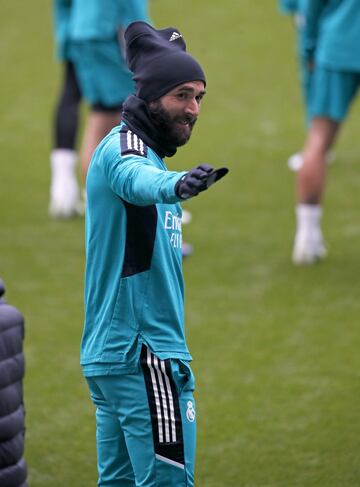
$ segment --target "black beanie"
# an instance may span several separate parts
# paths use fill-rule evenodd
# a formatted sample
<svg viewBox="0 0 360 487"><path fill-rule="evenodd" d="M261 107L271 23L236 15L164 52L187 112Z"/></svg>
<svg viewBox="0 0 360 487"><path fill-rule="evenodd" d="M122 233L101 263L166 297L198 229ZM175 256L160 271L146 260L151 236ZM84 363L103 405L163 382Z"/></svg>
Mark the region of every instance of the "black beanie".
<svg viewBox="0 0 360 487"><path fill-rule="evenodd" d="M205 74L196 60L186 52L186 44L180 32L174 28L169 28L158 30L146 23L138 21L130 24L125 33L127 63L130 69L134 74L133 78L136 83L138 97L148 102L159 98L180 84L190 81L202 81L206 84Z"/></svg>

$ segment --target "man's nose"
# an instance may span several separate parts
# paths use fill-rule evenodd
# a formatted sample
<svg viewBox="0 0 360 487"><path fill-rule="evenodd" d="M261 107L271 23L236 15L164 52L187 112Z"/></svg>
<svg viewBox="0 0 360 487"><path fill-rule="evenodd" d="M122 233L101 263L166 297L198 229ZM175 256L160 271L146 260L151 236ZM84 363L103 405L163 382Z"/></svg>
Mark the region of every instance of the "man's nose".
<svg viewBox="0 0 360 487"><path fill-rule="evenodd" d="M200 109L199 104L195 98L188 102L188 104L185 109L186 113L186 114L190 115L194 117L197 117Z"/></svg>

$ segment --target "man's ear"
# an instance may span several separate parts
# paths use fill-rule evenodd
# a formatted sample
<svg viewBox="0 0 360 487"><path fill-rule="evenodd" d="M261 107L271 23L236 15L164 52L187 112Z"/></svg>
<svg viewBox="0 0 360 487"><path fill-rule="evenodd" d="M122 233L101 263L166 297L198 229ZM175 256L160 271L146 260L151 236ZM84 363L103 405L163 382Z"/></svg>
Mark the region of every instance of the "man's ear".
<svg viewBox="0 0 360 487"><path fill-rule="evenodd" d="M149 103L148 101L148 105L151 110L154 111L156 104L156 102L154 101L150 101Z"/></svg>
<svg viewBox="0 0 360 487"><path fill-rule="evenodd" d="M158 113L160 106L159 100L156 100L148 102L148 105L151 112L156 114L157 113Z"/></svg>

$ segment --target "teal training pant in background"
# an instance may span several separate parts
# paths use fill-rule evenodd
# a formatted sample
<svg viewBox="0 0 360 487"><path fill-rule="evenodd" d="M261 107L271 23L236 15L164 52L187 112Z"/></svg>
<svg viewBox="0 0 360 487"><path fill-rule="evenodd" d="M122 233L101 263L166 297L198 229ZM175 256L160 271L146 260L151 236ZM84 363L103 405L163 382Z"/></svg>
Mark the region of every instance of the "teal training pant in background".
<svg viewBox="0 0 360 487"><path fill-rule="evenodd" d="M80 86L82 95L89 104L99 104L110 109L113 107L118 107L134 90L134 83L132 79L132 74L127 67L125 61L122 56L118 40L116 38L103 41L96 40L90 41L76 42L72 42L69 47L69 57L72 61L74 65L78 82Z"/></svg>
<svg viewBox="0 0 360 487"><path fill-rule="evenodd" d="M345 119L351 105L356 95L360 85L360 72L337 71L319 66L315 68L311 82L309 101L309 110L310 118L325 117L337 122L341 122Z"/></svg>

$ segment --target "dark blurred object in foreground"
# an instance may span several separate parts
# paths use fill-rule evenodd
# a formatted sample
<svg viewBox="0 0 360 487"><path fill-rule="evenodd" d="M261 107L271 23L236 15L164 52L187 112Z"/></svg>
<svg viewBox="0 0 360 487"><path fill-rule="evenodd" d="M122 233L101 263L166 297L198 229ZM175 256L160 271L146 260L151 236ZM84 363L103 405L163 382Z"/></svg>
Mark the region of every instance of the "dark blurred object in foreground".
<svg viewBox="0 0 360 487"><path fill-rule="evenodd" d="M27 466L23 457L24 447L24 434L25 430L24 421L25 415L23 403L23 391L22 380L24 376L24 357L23 350L24 328L24 319L21 313L15 308L6 303L3 297L5 291L4 282L0 278L0 487L27 487Z"/></svg>

